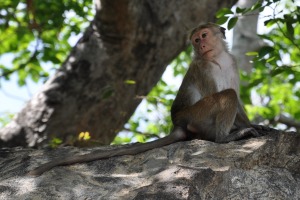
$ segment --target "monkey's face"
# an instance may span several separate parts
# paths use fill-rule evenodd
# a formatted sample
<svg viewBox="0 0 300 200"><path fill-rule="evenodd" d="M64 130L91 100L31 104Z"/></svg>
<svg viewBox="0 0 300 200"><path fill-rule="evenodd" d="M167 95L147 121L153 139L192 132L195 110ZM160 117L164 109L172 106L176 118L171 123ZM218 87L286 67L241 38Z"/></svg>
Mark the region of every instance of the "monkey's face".
<svg viewBox="0 0 300 200"><path fill-rule="evenodd" d="M222 43L222 38L219 37L220 34L218 34L213 30L208 28L204 28L194 33L191 38L191 41L195 51L195 53L205 60L214 60L214 58L218 55L219 55L223 48Z"/></svg>

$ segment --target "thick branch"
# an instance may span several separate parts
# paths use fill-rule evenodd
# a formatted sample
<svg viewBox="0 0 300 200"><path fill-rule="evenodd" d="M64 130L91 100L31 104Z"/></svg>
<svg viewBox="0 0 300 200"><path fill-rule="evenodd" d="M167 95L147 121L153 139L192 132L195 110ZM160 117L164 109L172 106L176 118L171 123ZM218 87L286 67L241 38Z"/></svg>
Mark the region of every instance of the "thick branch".
<svg viewBox="0 0 300 200"><path fill-rule="evenodd" d="M282 114L280 114L276 119L275 117L275 121L286 125L289 127L295 127L296 129L300 129L300 121L298 121L294 119L288 117Z"/></svg>

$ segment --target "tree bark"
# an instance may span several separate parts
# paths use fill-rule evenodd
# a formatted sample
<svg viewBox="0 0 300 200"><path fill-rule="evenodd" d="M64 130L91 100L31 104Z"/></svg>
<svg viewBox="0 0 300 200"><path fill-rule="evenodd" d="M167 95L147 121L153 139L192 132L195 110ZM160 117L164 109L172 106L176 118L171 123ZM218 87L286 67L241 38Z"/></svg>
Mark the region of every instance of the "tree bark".
<svg viewBox="0 0 300 200"><path fill-rule="evenodd" d="M53 138L61 138L65 142L74 141L79 132L88 131L93 139L97 140L99 144L109 144L134 112L141 100L135 96L146 95L159 80L169 62L177 56L187 45L186 32L197 24L215 20L215 12L222 7L229 7L236 1L232 0L225 1L219 0L213 2L206 0L193 0L189 1L181 0L171 0L167 1L155 0L97 0L96 5L96 13L95 17L62 66L53 77L49 79L39 92L30 100L22 111L5 127L0 130L0 146L27 146L34 147L41 146ZM130 84L133 80L136 84Z"/></svg>

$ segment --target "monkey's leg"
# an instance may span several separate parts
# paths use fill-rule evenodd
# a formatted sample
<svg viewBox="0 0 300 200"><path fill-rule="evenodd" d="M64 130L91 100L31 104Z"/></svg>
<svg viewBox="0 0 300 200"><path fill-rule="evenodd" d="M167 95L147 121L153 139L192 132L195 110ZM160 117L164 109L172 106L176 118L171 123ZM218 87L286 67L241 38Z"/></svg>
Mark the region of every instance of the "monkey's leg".
<svg viewBox="0 0 300 200"><path fill-rule="evenodd" d="M237 105L238 101L236 93L233 89L229 89L216 93L215 93L200 100L193 105L189 107L181 113L178 114L182 117L183 113L185 113L190 116L187 121L187 130L192 133L188 136L192 139L201 139L213 141L217 142L221 142L229 133L232 126L234 122L237 111Z"/></svg>
<svg viewBox="0 0 300 200"><path fill-rule="evenodd" d="M148 143L138 144L134 144L130 146L126 147L114 149L106 151L98 152L93 152L88 154L63 158L59 158L55 160L51 161L40 166L33 170L29 171L28 175L35 176L39 176L45 172L48 171L54 167L58 166L69 165L73 164L78 163L88 162L112 157L116 156L127 155L134 155L145 151L164 146L174 143L178 141L186 140L186 134L184 130L179 127L175 127L173 131L169 135L165 137Z"/></svg>
<svg viewBox="0 0 300 200"><path fill-rule="evenodd" d="M219 93L220 97L218 102L220 109L216 117L216 125L215 123L216 129L216 142L219 143L227 142L227 139L226 139L229 135L231 129L235 121L238 110L238 104L239 104L237 95L235 91L231 89L227 90L225 90Z"/></svg>
<svg viewBox="0 0 300 200"><path fill-rule="evenodd" d="M228 134L222 134L222 137L216 142L224 143L232 141L240 140L249 137L256 137L263 136L255 130L251 125L249 120L238 99L236 96L237 100L236 98L237 105L236 103L237 109L236 116L233 118L234 120L233 126L234 124L237 128L238 129L234 131L230 131L226 132ZM233 95L230 99L229 97L228 100L233 100ZM221 121L223 118L224 117L221 117ZM231 104L234 106L236 105ZM222 132L222 130L219 131Z"/></svg>
<svg viewBox="0 0 300 200"><path fill-rule="evenodd" d="M190 132L195 133L196 137L195 138L203 139L217 142L218 143L223 143L242 139L246 137L253 136L259 136L256 130L247 123L239 123L243 126L236 131L229 133L235 121L237 115L239 102L235 91L231 89L228 89L204 98L199 101L188 109L192 116L191 120L187 123L187 128Z"/></svg>

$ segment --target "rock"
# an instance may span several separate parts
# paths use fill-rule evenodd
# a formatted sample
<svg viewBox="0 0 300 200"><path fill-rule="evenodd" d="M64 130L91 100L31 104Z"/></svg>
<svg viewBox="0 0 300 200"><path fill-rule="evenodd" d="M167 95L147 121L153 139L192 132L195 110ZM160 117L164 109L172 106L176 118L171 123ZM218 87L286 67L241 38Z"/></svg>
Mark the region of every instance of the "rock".
<svg viewBox="0 0 300 200"><path fill-rule="evenodd" d="M91 152L96 149L81 149L70 147L61 148L54 150L38 150L17 148L0 150L0 199L41 199L45 200L62 199L84 199L88 200L101 199L107 200L114 199L137 199L141 200L150 199L174 200L179 199L190 199L194 200L207 199L299 199L300 195L300 135L289 133L275 133L263 137L221 144L200 140L196 140L185 142L179 142L165 147L152 150L133 156L129 155L86 163L54 168L39 177L30 177L26 175L27 171L55 158ZM95 148L103 150L117 147L110 146Z"/></svg>

